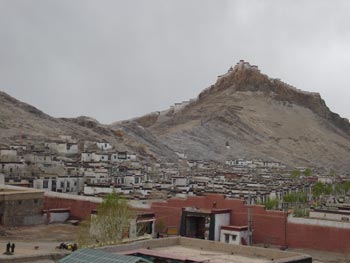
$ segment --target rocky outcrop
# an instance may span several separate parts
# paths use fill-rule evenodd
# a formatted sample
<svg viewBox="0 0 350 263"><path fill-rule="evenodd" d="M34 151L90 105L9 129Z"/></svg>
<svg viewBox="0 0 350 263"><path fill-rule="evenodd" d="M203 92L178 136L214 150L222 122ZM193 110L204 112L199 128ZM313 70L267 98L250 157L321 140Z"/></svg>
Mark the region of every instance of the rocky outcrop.
<svg viewBox="0 0 350 263"><path fill-rule="evenodd" d="M153 134L163 143L175 151L186 153L189 159L200 159L222 161L234 158L259 158L270 159L283 162L291 166L310 166L330 168L345 171L350 168L350 125L347 120L332 112L318 93L306 92L291 86L277 79L273 79L260 72L259 68L241 60L237 65L229 69L227 73L218 77L216 83L201 92L197 99L191 101L176 111L172 108L157 115L149 115L133 120ZM228 150L227 144L231 145Z"/></svg>
<svg viewBox="0 0 350 263"><path fill-rule="evenodd" d="M208 96L210 96L214 93L229 89L233 92L238 91L243 91L262 92L269 96L272 96L275 100L302 106L311 110L319 116L342 130L350 136L350 124L348 120L339 116L339 115L330 111L325 102L321 97L319 93L309 92L303 91L285 83L278 79L274 79L270 78L266 75L261 73L257 66L251 66L248 62L240 61L234 68L230 68L226 74L219 77L216 83L199 95L199 99L203 99Z"/></svg>

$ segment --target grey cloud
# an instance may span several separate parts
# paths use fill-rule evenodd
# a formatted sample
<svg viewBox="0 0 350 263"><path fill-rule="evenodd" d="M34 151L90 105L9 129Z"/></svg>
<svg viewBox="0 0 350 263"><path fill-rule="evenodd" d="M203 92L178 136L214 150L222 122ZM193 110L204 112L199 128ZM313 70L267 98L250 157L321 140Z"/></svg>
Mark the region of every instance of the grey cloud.
<svg viewBox="0 0 350 263"><path fill-rule="evenodd" d="M105 123L137 116L156 110L161 110L176 102L195 97L202 90L214 82L217 75L224 73L230 66L242 58L258 65L261 70L272 77L277 77L301 89L320 92L332 110L344 116L350 116L348 101L350 93L348 86L350 81L346 74L350 71L349 33L350 19L347 13L350 5L347 1L206 1L201 0L179 1L161 0L139 1L33 0L0 0L0 89L55 116L73 117L80 115L89 115Z"/></svg>

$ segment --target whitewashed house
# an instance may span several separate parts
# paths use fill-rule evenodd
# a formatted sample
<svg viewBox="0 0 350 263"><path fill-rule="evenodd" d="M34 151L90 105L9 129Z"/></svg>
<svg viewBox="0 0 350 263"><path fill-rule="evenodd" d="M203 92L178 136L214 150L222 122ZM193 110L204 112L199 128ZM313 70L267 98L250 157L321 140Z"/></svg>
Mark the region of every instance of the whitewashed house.
<svg viewBox="0 0 350 263"><path fill-rule="evenodd" d="M8 148L9 149L0 149L0 160L3 161L11 162L12 161L17 161L18 159L17 150Z"/></svg>
<svg viewBox="0 0 350 263"><path fill-rule="evenodd" d="M79 145L75 143L59 142L47 142L49 143L45 143L45 147L51 150L60 154L69 155L77 154L79 151L78 146Z"/></svg>
<svg viewBox="0 0 350 263"><path fill-rule="evenodd" d="M109 150L113 148L112 144L107 142L96 142L96 144L97 148L103 151L105 151Z"/></svg>
<svg viewBox="0 0 350 263"><path fill-rule="evenodd" d="M91 162L92 160L93 153L89 152L82 152L81 155L81 162Z"/></svg>
<svg viewBox="0 0 350 263"><path fill-rule="evenodd" d="M136 158L136 154L132 153L127 153L127 159L132 161L136 161L137 157Z"/></svg>
<svg viewBox="0 0 350 263"><path fill-rule="evenodd" d="M22 152L27 150L27 146L25 145L10 145L10 149L19 151L23 151Z"/></svg>
<svg viewBox="0 0 350 263"><path fill-rule="evenodd" d="M26 172L26 164L21 162L0 162L0 173L2 173L7 177L24 176Z"/></svg>
<svg viewBox="0 0 350 263"><path fill-rule="evenodd" d="M176 177L172 177L171 180L173 185L178 187L183 186L187 186L188 184L188 178L180 176L174 176Z"/></svg>
<svg viewBox="0 0 350 263"><path fill-rule="evenodd" d="M248 226L221 226L220 231L220 242L229 244L238 245L247 245L248 243Z"/></svg>
<svg viewBox="0 0 350 263"><path fill-rule="evenodd" d="M33 180L33 188L45 190L65 193L78 194L78 193L83 191L85 179L81 176L58 176L54 177L44 177L38 178Z"/></svg>

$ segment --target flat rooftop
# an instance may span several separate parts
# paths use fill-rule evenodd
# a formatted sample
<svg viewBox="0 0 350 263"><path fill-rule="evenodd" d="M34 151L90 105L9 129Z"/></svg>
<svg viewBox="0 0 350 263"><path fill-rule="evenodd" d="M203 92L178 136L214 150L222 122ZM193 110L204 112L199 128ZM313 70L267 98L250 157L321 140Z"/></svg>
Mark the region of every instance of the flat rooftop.
<svg viewBox="0 0 350 263"><path fill-rule="evenodd" d="M164 257L178 261L193 261L197 262L228 263L256 263L271 262L271 260L262 258L256 258L249 256L230 254L232 253L225 253L218 251L211 251L185 247L178 245L176 246L172 246L161 248L157 248L150 250L146 249L142 249L136 250L130 254L141 254L156 257ZM130 255L129 252L126 254Z"/></svg>
<svg viewBox="0 0 350 263"><path fill-rule="evenodd" d="M35 189L22 187L20 188L14 188L0 187L0 195L20 194L31 193L44 193L44 191Z"/></svg>
<svg viewBox="0 0 350 263"><path fill-rule="evenodd" d="M156 258L160 258L183 262L199 262L222 263L241 263L250 262L254 263L267 262L301 262L305 263L312 262L312 258L309 256L304 254L271 249L248 246L233 245L229 244L206 240L180 237L174 237L170 238L162 238L136 242L128 244L106 247L100 248L108 252L127 255L144 256Z"/></svg>

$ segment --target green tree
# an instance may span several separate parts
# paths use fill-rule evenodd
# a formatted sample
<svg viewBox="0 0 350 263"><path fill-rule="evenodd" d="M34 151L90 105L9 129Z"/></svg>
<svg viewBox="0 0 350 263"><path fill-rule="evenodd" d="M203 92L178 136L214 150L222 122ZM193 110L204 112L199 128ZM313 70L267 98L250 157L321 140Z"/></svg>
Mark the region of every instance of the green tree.
<svg viewBox="0 0 350 263"><path fill-rule="evenodd" d="M308 177L312 176L312 170L310 168L306 168L304 172L304 175Z"/></svg>
<svg viewBox="0 0 350 263"><path fill-rule="evenodd" d="M343 184L337 183L334 185L334 191L335 195L341 195L345 193L344 189Z"/></svg>
<svg viewBox="0 0 350 263"><path fill-rule="evenodd" d="M291 176L294 180L295 179L299 178L301 174L300 170L295 169L295 170L292 171Z"/></svg>
<svg viewBox="0 0 350 263"><path fill-rule="evenodd" d="M306 193L301 192L297 192L295 193L288 193L283 197L283 201L289 203L293 204L300 203L305 203L307 202L307 198L305 194Z"/></svg>
<svg viewBox="0 0 350 263"><path fill-rule="evenodd" d="M334 170L330 170L329 174L327 175L330 177L335 177L336 175L335 171Z"/></svg>
<svg viewBox="0 0 350 263"><path fill-rule="evenodd" d="M324 194L327 195L331 195L333 191L333 187L332 184L326 184L324 190Z"/></svg>
<svg viewBox="0 0 350 263"><path fill-rule="evenodd" d="M314 195L317 199L318 198L322 195L324 194L325 190L325 186L322 182L318 182L312 187L312 191L313 197Z"/></svg>
<svg viewBox="0 0 350 263"><path fill-rule="evenodd" d="M91 219L83 223L80 230L78 234L78 242L80 247L95 246L97 241L99 245L110 244L117 244L121 242L123 237L124 233L129 230L131 220L134 216L133 212L129 208L126 200L120 197L117 193L113 192L105 197L102 203L98 206L96 214L91 216Z"/></svg>
<svg viewBox="0 0 350 263"><path fill-rule="evenodd" d="M350 189L350 182L348 181L344 181L346 182L343 182L342 186L345 194L349 193Z"/></svg>
<svg viewBox="0 0 350 263"><path fill-rule="evenodd" d="M264 203L263 201L263 205L264 205L266 209L270 210L275 209L277 209L279 202L279 200L275 198L272 199L268 198Z"/></svg>

